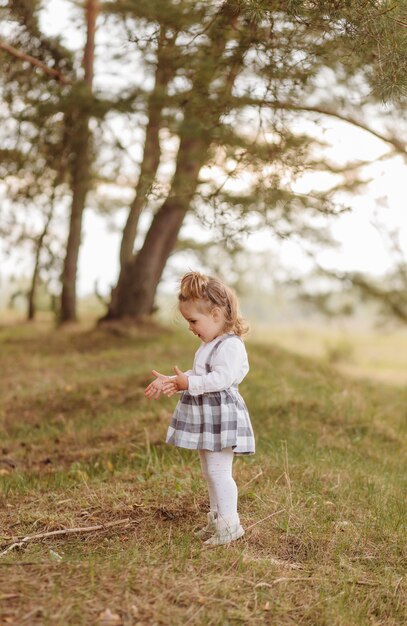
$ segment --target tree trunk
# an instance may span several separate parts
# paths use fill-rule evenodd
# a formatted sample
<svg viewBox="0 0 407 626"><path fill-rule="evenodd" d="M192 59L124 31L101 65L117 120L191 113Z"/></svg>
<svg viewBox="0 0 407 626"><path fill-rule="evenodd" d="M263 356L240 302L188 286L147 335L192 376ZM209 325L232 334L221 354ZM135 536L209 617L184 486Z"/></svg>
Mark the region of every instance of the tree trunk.
<svg viewBox="0 0 407 626"><path fill-rule="evenodd" d="M76 308L76 289L77 267L81 238L82 218L89 186L89 147L90 142L89 119L88 115L84 115L76 124L75 132L77 136L76 147L72 175L72 192L73 192L68 239L62 275L62 286L60 320L61 323L77 321Z"/></svg>
<svg viewBox="0 0 407 626"><path fill-rule="evenodd" d="M123 272L117 286L116 301L112 303L105 319L112 319L124 317L136 317L151 314L153 308L155 293L168 257L175 246L182 223L198 184L198 178L200 170L206 160L209 143L208 139L196 139L190 140L186 138L180 144L179 155L171 193L155 216L145 239L143 246L131 264L126 264L127 271Z"/></svg>
<svg viewBox="0 0 407 626"><path fill-rule="evenodd" d="M149 95L147 111L148 121L146 132L141 168L133 202L130 207L128 218L124 228L120 251L120 262L121 268L125 268L126 264L132 261L134 247L140 214L145 206L148 195L154 182L161 157L159 138L159 133L161 125L162 110L165 103L164 98L167 91L167 85L175 73L167 54L174 46L176 36L168 37L162 26L159 37L154 91Z"/></svg>
<svg viewBox="0 0 407 626"><path fill-rule="evenodd" d="M155 111L149 116L149 121L147 125L144 152L144 156L139 178L134 198L130 208L126 224L123 231L123 235L120 250L120 264L121 270L132 260L133 256L134 245L137 233L139 218L146 202L146 197L150 191L155 178L156 173L160 160L160 153L158 135L161 112Z"/></svg>
<svg viewBox="0 0 407 626"><path fill-rule="evenodd" d="M38 275L39 271L39 257L36 253L35 263L31 283L30 289L28 293L28 301L27 320L30 321L34 320L36 311L35 302L36 291Z"/></svg>
<svg viewBox="0 0 407 626"><path fill-rule="evenodd" d="M47 216L44 227L37 241L35 249L34 266L30 289L28 293L28 302L27 319L30 321L34 319L36 311L35 302L36 292L40 267L40 258L44 240L48 232L48 230L53 214L54 193L51 199L51 207Z"/></svg>
<svg viewBox="0 0 407 626"><path fill-rule="evenodd" d="M72 130L75 134L72 169L72 198L71 213L67 246L62 275L62 285L60 323L77 321L76 304L76 290L77 268L81 239L82 219L89 187L90 173L90 152L91 134L89 128L89 113L78 110L76 117L75 125ZM87 0L86 5L87 37L83 56L84 82L88 96L92 95L92 88L94 64L94 47L96 24L96 20L99 10L99 0Z"/></svg>
<svg viewBox="0 0 407 626"><path fill-rule="evenodd" d="M243 30L242 40L229 61L229 72L224 77L224 86L218 94L218 100L210 101L209 96L210 86L222 64L222 58L228 39L228 28L235 25L238 18L238 13L235 6L227 2L220 8L217 20L213 20L207 34L213 45L201 51L200 66L197 70L190 97L186 97L186 103L183 122L180 129L180 143L175 171L170 194L154 217L141 250L123 265L117 285L113 291L109 310L104 319L111 319L149 315L153 309L155 293L168 257L176 245L177 237L198 185L199 172L207 159L208 149L212 140L212 135L227 104L235 79L242 63L249 39L248 34Z"/></svg>

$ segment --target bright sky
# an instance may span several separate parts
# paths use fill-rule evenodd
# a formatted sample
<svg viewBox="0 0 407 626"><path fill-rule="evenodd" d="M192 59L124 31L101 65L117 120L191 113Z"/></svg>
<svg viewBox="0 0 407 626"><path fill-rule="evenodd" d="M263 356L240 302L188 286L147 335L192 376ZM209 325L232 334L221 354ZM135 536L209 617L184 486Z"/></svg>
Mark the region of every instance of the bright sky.
<svg viewBox="0 0 407 626"><path fill-rule="evenodd" d="M340 245L336 250L323 251L318 254L319 262L327 267L365 271L380 274L392 264L382 237L373 224L378 205L383 204L382 199L386 198L387 208L380 207L379 219L389 227L396 229L400 235L400 241L407 255L407 213L405 209L405 183L407 176L407 164L398 156L388 161L378 162L370 166L368 172L372 180L368 187L351 199L352 213L344 215L332 222L331 230ZM79 262L78 291L80 295L92 292L96 281L103 292L107 292L109 287L115 283L118 273L118 253L120 234L117 227L124 224L126 216L125 211L118 212L110 221L87 210L84 219L84 233ZM324 139L333 146L332 155L338 161L378 158L385 150L384 144L369 134L348 124L330 120L324 124ZM48 0L42 21L50 34L61 34L69 47L82 47L84 34L72 27L71 18L72 4L64 0ZM297 243L286 242L282 244L275 241L270 233L260 232L247 238L247 246L253 250L269 250L278 254L285 266L306 269L310 265ZM305 194L310 187L323 188L327 183L327 175L322 173L305 176L298 184L298 190ZM8 264L2 262L2 270L7 273ZM119 78L114 76L110 79L117 85ZM112 232L112 220L116 226Z"/></svg>

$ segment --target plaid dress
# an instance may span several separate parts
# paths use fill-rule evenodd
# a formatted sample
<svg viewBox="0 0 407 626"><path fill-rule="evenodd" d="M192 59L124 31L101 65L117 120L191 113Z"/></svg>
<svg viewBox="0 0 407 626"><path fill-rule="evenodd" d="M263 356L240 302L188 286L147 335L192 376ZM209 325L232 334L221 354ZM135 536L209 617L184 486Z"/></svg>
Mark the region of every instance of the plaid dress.
<svg viewBox="0 0 407 626"><path fill-rule="evenodd" d="M191 449L204 449L212 451L220 451L224 448L232 447L235 454L255 454L255 443L253 430L247 408L243 399L239 393L237 385L233 385L227 389L194 396L187 391L183 392L173 415L167 434L166 442L179 447ZM221 338L214 346L206 360L205 367L207 374L212 371L211 363L214 355L223 342L237 335L228 335Z"/></svg>

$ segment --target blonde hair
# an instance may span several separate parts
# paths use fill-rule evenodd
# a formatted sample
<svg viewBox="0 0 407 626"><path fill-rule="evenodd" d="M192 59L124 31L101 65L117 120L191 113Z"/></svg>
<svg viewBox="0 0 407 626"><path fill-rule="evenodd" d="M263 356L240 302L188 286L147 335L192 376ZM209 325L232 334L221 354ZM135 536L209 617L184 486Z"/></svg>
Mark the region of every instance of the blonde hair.
<svg viewBox="0 0 407 626"><path fill-rule="evenodd" d="M178 298L180 303L191 301L201 301L204 305L206 310L212 311L214 307L218 307L223 311L225 318L225 332L232 332L239 336L246 334L249 330L249 326L240 315L238 300L234 291L222 282L219 278L205 275L198 272L190 271L181 278L180 286L180 290Z"/></svg>

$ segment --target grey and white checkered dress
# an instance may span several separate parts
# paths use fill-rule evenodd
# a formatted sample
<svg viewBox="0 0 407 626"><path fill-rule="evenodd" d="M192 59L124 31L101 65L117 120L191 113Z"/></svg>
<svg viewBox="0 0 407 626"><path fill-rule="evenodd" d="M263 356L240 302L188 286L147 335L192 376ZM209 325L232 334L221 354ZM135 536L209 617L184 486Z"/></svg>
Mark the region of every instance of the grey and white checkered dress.
<svg viewBox="0 0 407 626"><path fill-rule="evenodd" d="M183 392L173 415L167 434L166 442L179 447L191 449L203 449L213 451L219 451L225 448L232 447L235 454L255 454L255 439L250 419L246 405L238 390L238 386L234 384L227 389L221 391L209 392L198 395L192 395L187 391ZM207 374L212 371L211 363L214 356L223 342L237 335L226 335L219 339L206 359L205 367Z"/></svg>

